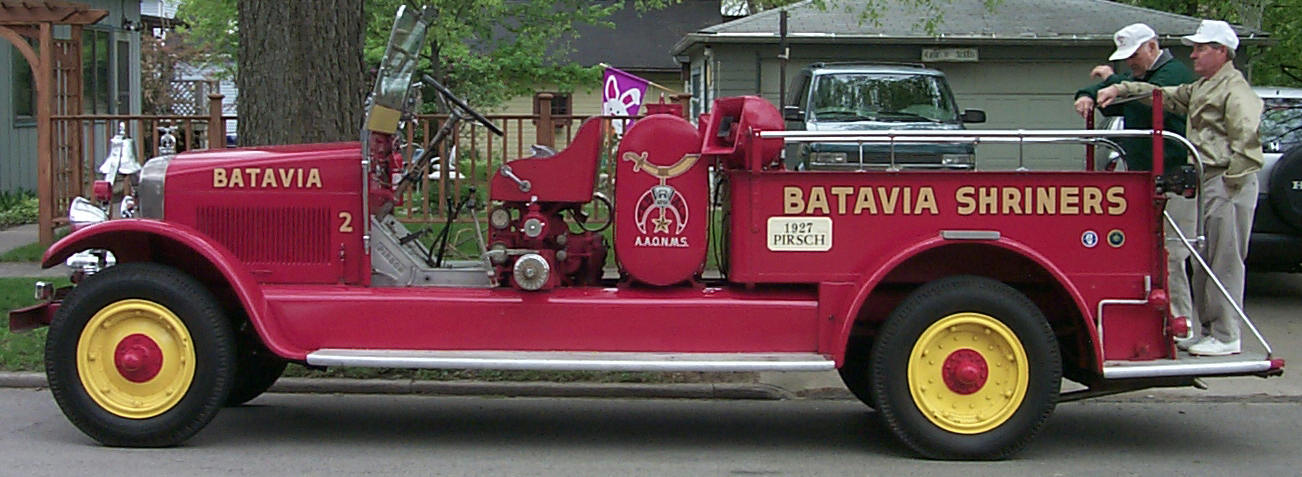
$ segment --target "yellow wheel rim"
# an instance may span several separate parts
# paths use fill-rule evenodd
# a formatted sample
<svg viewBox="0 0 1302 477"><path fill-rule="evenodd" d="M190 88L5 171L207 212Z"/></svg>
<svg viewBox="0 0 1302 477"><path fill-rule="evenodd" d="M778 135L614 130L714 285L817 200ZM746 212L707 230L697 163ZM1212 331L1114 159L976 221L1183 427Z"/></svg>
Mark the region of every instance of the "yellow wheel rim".
<svg viewBox="0 0 1302 477"><path fill-rule="evenodd" d="M964 312L947 316L928 327L915 344L909 356L907 374L909 389L914 403L927 419L942 429L959 434L978 434L992 430L1007 421L1019 408L1025 397L1029 380L1029 369L1025 349L1013 331L998 320L980 313Z"/></svg>
<svg viewBox="0 0 1302 477"><path fill-rule="evenodd" d="M195 373L195 352L191 337L183 322L167 308L147 300L129 299L112 303L92 316L80 335L76 353L79 378L91 399L108 412L124 418L143 419L160 415L177 404L189 388Z"/></svg>

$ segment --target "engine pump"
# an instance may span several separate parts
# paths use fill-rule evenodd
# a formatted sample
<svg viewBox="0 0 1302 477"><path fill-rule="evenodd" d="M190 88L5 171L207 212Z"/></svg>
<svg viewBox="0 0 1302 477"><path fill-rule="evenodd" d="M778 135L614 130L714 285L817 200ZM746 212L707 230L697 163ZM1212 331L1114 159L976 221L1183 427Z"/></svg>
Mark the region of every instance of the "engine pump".
<svg viewBox="0 0 1302 477"><path fill-rule="evenodd" d="M537 155L512 161L502 166L492 179L490 199L501 202L489 214L489 256L499 283L510 283L515 287L527 290L543 290L559 286L592 285L600 281L607 251L601 232L606 227L590 228L582 206L593 201L603 202L608 212L610 204L606 199L593 193L601 142L600 121L588 120L582 124L570 146L556 155ZM564 216L568 214L579 230L572 229Z"/></svg>

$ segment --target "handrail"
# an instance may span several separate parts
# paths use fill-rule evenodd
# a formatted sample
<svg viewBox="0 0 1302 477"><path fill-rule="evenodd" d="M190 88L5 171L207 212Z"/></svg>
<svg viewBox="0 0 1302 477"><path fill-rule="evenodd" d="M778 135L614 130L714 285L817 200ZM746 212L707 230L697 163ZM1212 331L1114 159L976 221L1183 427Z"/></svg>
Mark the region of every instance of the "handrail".
<svg viewBox="0 0 1302 477"><path fill-rule="evenodd" d="M1213 272L1208 264L1194 247L1175 223L1174 219L1167 213L1163 212L1164 219L1172 228L1191 253L1208 277L1215 285L1225 299L1229 302L1236 313L1248 327L1263 346L1268 360L1272 357L1273 353L1272 349L1263 336L1246 314L1242 307L1232 299L1228 290Z"/></svg>
<svg viewBox="0 0 1302 477"><path fill-rule="evenodd" d="M899 130L891 129L871 131L761 131L757 133L760 139L782 139L787 142L834 142L883 143L895 144L899 138L915 138L933 142L983 144L1065 143L1094 144L1094 140L1117 137L1136 137L1151 138L1155 135L1178 142L1192 157L1197 170L1200 183L1203 176L1203 167L1201 157L1196 148L1189 140L1178 134L1163 130L1027 130L1023 129L1011 130ZM1025 166L1019 159L1019 167Z"/></svg>

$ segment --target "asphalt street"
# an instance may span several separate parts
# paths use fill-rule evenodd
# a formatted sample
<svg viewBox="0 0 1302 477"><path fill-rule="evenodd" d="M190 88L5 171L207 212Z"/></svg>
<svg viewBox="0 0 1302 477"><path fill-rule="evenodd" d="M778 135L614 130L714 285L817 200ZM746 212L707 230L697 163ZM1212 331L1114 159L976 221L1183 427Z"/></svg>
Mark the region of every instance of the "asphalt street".
<svg viewBox="0 0 1302 477"><path fill-rule="evenodd" d="M0 398L0 455L8 456L1 475L405 475L654 476L849 475L1062 476L1085 475L1297 475L1302 464L1302 440L1296 439L1296 423L1302 421L1302 405L1245 400L1233 403L1088 401L1061 405L1039 436L1015 458L1004 462L940 462L919 460L894 441L866 406L847 400L728 401L724 400L488 398L391 395L268 394L243 407L227 409L185 446L168 449L116 449L97 446L65 420L46 391L2 388Z"/></svg>

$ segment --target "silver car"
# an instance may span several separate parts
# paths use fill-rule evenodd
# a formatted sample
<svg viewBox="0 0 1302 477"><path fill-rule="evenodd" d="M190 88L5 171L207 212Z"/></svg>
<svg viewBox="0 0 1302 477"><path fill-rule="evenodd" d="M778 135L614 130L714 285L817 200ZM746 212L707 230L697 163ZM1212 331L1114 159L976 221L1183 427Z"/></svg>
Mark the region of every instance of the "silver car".
<svg viewBox="0 0 1302 477"><path fill-rule="evenodd" d="M1258 87L1254 90L1263 100L1265 106L1260 128L1265 164L1258 174L1259 194L1250 242L1247 264L1251 270L1295 272L1302 271L1302 88Z"/></svg>

